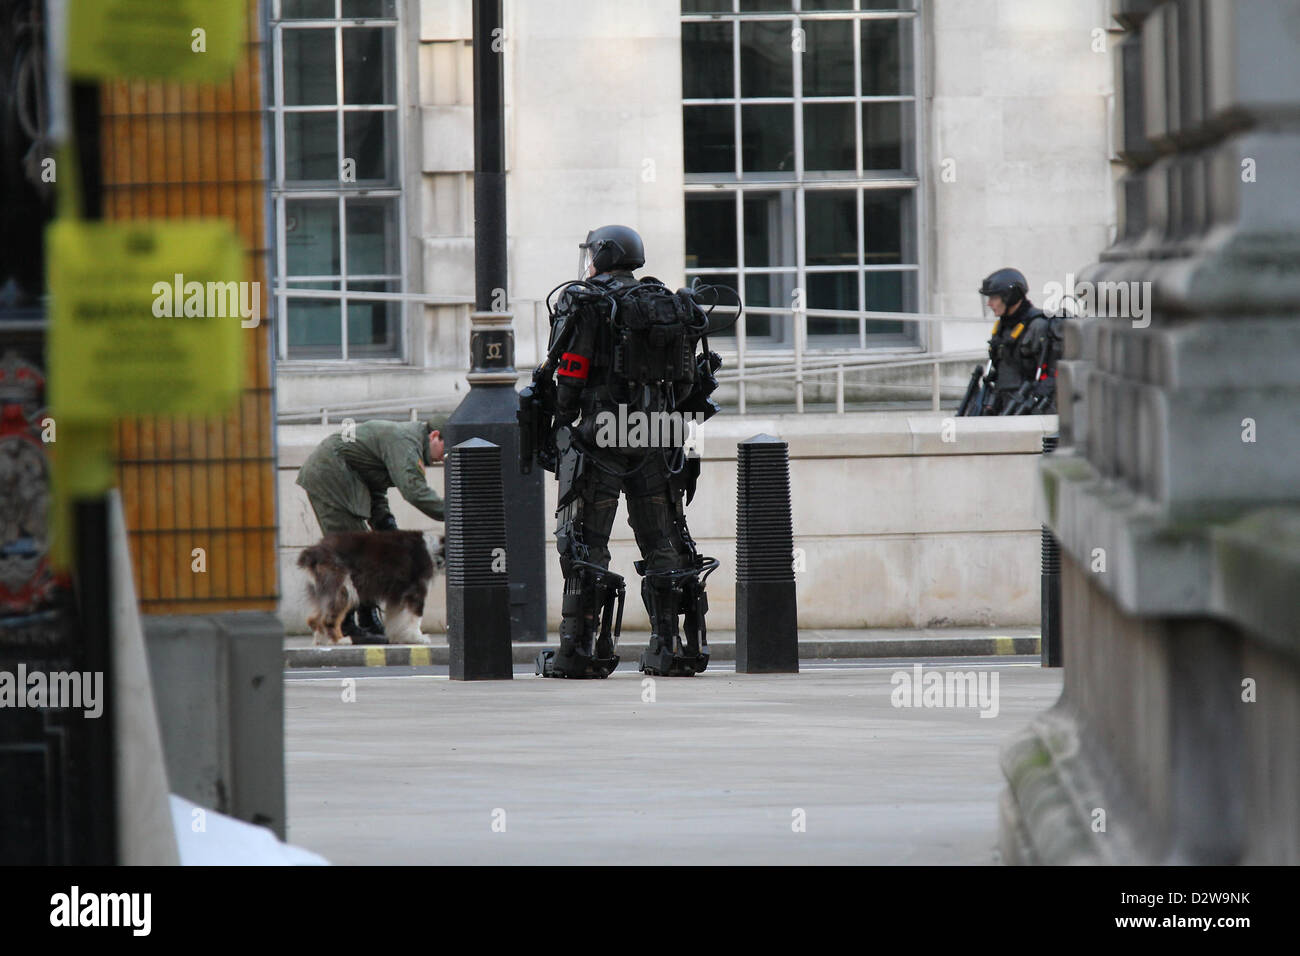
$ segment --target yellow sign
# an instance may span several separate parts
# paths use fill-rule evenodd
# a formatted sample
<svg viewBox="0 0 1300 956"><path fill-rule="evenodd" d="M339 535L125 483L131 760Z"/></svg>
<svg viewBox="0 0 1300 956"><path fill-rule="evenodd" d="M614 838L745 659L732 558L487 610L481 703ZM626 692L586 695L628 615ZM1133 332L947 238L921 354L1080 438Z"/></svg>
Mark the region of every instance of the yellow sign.
<svg viewBox="0 0 1300 956"><path fill-rule="evenodd" d="M220 82L228 79L239 61L248 6L246 0L70 0L67 9L67 71L72 76L99 78L130 77L170 79L201 82Z"/></svg>
<svg viewBox="0 0 1300 956"><path fill-rule="evenodd" d="M222 413L237 399L241 386L245 337L261 320L261 283L244 281L244 260L239 239L225 221L124 223L58 220L47 229L51 321L48 339L49 397L54 419L93 422L129 416Z"/></svg>
<svg viewBox="0 0 1300 956"><path fill-rule="evenodd" d="M100 422L85 423L68 421L58 424L57 441L50 444L52 471L51 476L49 513L49 550L52 566L62 571L72 567L73 549L72 540L73 528L72 503L79 499L99 497L114 485L113 448L113 428L110 423Z"/></svg>

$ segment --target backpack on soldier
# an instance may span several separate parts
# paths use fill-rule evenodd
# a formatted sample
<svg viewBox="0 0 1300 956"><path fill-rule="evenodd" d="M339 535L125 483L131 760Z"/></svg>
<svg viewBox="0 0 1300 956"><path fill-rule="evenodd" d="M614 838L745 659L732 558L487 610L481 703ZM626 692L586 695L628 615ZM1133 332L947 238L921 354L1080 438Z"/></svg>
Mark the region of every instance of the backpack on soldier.
<svg viewBox="0 0 1300 956"><path fill-rule="evenodd" d="M611 382L628 391L634 401L637 395L668 391L674 399L666 410L671 410L677 397L684 398L693 390L699 374L699 364L696 354L697 345L708 332L708 320L687 289L673 292L656 279L644 278L639 282L615 293L619 305L612 315L613 359Z"/></svg>

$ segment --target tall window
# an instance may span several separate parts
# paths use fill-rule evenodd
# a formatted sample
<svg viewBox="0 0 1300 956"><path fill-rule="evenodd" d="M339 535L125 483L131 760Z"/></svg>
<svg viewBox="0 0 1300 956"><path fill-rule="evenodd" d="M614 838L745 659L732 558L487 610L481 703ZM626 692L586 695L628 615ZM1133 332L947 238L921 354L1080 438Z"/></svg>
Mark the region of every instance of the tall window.
<svg viewBox="0 0 1300 956"><path fill-rule="evenodd" d="M682 0L682 34L686 274L737 287L747 305L782 309L777 315L747 315L744 328L749 345L789 346L793 341L794 309L911 312L918 308L915 19L908 0L890 3L871 0ZM911 344L915 323L847 317L808 317L809 347L858 347Z"/></svg>
<svg viewBox="0 0 1300 956"><path fill-rule="evenodd" d="M401 358L403 337L400 304L367 297L367 293L402 291L402 202L398 123L396 0L273 0L275 181L273 190L277 236L277 282L293 289L324 291L327 297L289 296L282 301L280 359Z"/></svg>

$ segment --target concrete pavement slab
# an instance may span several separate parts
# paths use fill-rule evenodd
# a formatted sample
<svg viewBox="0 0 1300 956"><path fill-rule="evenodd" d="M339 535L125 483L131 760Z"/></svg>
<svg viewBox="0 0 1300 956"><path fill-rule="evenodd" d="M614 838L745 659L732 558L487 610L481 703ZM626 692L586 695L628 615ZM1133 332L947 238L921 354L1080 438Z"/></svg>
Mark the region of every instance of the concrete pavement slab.
<svg viewBox="0 0 1300 956"><path fill-rule="evenodd" d="M425 676L305 679L286 683L286 735L290 840L340 864L664 864L759 863L986 864L996 862L999 747L1060 694L1061 672L988 660L928 672L982 672L996 690L997 716L982 717L976 707L896 707L890 700L909 664L811 668L798 675L740 675L721 669L688 679L659 678L649 685L635 670L618 671L606 681L546 680L525 675L512 681L463 683Z"/></svg>

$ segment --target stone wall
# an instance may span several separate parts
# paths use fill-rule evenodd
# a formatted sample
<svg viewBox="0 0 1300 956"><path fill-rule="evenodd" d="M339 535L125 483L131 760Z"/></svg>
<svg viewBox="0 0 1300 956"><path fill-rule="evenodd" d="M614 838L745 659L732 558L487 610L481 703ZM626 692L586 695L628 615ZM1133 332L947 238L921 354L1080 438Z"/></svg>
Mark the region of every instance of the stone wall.
<svg viewBox="0 0 1300 956"><path fill-rule="evenodd" d="M687 520L700 552L718 557L723 565L709 580L710 628L724 630L734 627L736 443L764 431L790 444L795 547L802 550L803 569L796 572L800 626L808 628L983 626L1037 624L1039 617L1039 523L1033 512L1034 473L1043 435L1055 429L1055 416L1002 419L957 419L938 414L864 413L718 417L703 427L703 472ZM331 429L318 426L279 427L281 617L290 633L305 631L301 573L295 565L299 551L320 536L303 490L294 484L299 464ZM633 631L649 628L632 564L639 555L621 503L611 540L612 568L630 579L624 626ZM560 588L553 539L547 541L550 626L558 628ZM441 579L432 590L426 613L426 631L440 634L445 626L445 597ZM390 500L400 528L431 528L435 526L390 491ZM553 526L555 481L547 475L547 530ZM436 465L429 473L431 485L443 493L443 469Z"/></svg>
<svg viewBox="0 0 1300 956"><path fill-rule="evenodd" d="M1041 464L1040 514L1061 540L1066 683L1062 699L1003 754L1010 787L1003 803L1003 840L1008 859L1045 862L1300 863L1300 746L1297 742L1300 665L1300 417L1300 60L1300 4L1290 0L1249 3L1116 1L1111 8L1120 27L1116 157L1126 169L1119 198L1120 236L1080 277L1141 290L1152 306L1144 317L1113 308L1072 328L1060 381L1061 447Z"/></svg>

